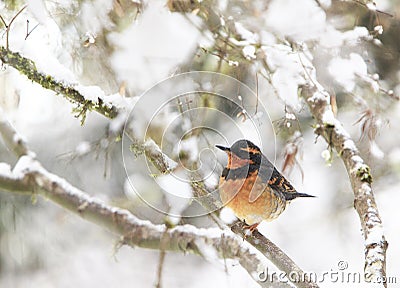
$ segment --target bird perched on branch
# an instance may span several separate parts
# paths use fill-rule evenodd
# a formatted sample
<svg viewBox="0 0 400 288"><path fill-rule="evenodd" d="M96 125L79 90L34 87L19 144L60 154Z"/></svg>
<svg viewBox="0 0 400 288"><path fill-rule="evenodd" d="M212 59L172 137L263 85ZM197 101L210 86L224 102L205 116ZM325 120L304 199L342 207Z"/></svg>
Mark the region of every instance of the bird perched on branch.
<svg viewBox="0 0 400 288"><path fill-rule="evenodd" d="M296 190L273 165L255 144L247 140L237 140L230 148L218 145L215 146L228 154L228 162L221 175L219 185L220 196L223 204L232 209L236 216L247 224L251 232L255 230L261 221L271 221L277 218L284 210L288 202L298 197L313 197L315 196L297 192Z"/></svg>

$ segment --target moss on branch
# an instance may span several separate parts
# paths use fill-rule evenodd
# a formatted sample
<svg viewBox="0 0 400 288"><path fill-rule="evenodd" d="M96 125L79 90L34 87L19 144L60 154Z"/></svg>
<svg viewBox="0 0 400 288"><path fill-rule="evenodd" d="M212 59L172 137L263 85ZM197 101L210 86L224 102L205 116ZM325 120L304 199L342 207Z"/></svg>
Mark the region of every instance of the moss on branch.
<svg viewBox="0 0 400 288"><path fill-rule="evenodd" d="M59 94L61 94L72 103L78 106L74 108L73 112L77 113L77 117L81 118L81 122L83 125L87 111L96 111L109 118L113 118L117 116L118 112L114 106L107 105L102 99L98 98L98 102L94 102L85 98L82 94L73 87L58 80L51 76L38 71L34 62L18 53L8 50L4 47L0 46L0 59L3 63L11 66L16 69L22 74L32 81L37 83L44 88L51 90Z"/></svg>

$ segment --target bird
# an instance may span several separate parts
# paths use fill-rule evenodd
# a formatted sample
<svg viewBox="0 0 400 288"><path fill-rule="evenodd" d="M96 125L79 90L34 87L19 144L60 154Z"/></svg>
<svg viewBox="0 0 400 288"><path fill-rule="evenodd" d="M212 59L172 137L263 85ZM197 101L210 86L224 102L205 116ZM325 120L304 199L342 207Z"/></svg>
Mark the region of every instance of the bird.
<svg viewBox="0 0 400 288"><path fill-rule="evenodd" d="M231 147L216 145L217 148L228 154L228 161L226 166L221 173L219 184L219 193L223 204L232 209L237 218L245 222L246 226L252 233L262 221L271 221L277 218L285 209L288 203L292 200L299 197L316 197L311 195L297 192L291 184L262 153L259 147L250 141L245 139L237 140Z"/></svg>

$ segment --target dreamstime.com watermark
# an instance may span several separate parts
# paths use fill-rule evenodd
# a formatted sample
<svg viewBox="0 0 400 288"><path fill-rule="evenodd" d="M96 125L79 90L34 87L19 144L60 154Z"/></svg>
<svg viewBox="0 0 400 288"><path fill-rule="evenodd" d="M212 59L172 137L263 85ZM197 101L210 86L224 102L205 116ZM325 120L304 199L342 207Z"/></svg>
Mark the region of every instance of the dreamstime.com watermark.
<svg viewBox="0 0 400 288"><path fill-rule="evenodd" d="M299 272L295 271L288 273L280 271L278 272L272 272L268 270L267 266L265 270L258 273L258 280L261 282L269 281L267 282L281 282L285 283L290 282L295 283L302 282L327 283L327 282L340 284L345 283L353 284L369 282L367 283L384 283L393 284L400 283L400 278L395 276L379 277L377 278L367 274L360 272L353 272L348 269L348 262L344 261L339 261L337 264L337 268L327 271L323 271L318 273L314 272L305 272L301 274Z"/></svg>

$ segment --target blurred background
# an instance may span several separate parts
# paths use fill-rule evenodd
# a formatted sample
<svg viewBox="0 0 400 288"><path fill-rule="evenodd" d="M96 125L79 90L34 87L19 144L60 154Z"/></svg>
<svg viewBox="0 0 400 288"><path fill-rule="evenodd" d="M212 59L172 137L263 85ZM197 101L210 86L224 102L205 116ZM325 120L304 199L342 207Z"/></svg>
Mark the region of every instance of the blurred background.
<svg viewBox="0 0 400 288"><path fill-rule="evenodd" d="M206 71L223 73L240 81L240 91L233 80L201 82L203 90L220 92L219 98L206 93L179 98L160 107L143 136L152 138L182 169L195 169L199 163L205 163L199 171L206 179L208 187L215 187L226 158L212 146L244 137L256 142L299 191L317 196L317 199L298 199L274 222L261 224L259 230L280 247L304 270L320 273L339 270L338 263L343 260L349 266L344 271L362 274L364 263L364 244L359 218L353 207L353 193L343 163L323 139L317 139L313 131L314 121L300 95L299 86L304 84L304 70L312 66L319 82L329 91L337 117L356 142L373 175L373 188L389 246L387 254L387 275L399 284L400 250L400 234L398 201L400 188L399 106L400 83L400 3L396 0L365 1L294 0L248 1L244 0L162 1L110 0L74 1L7 1L0 1L0 14L7 24L26 3L28 7L13 21L9 36L9 48L33 60L38 69L66 83L100 87L106 95L117 95L130 103L140 103L144 99L158 101L164 97L156 88L168 77L190 71ZM76 187L113 205L128 209L140 218L161 224L167 221L164 212L194 216L202 214L190 200L177 203L175 198L167 198L162 190L179 190L178 197L189 199L191 192L181 168L174 172L175 177L154 177L142 154L135 158L129 147L129 139L116 139L112 133L115 122L93 112L88 113L84 126L72 111L75 106L62 97L28 80L13 68L3 65L0 74L0 105L4 114L28 143L46 169L66 179ZM157 281L159 251L125 247L117 249L118 238L103 229L85 221L49 201L0 191L0 287L153 287ZM167 252L162 281L163 287L259 287L235 261L211 263L197 256ZM207 216L187 218L173 217L167 220L176 224L190 223L200 227L214 226ZM18 160L0 139L0 160L13 166ZM326 281L320 287L364 287L363 284ZM5 47L6 37L4 23L0 23L0 44ZM215 130L195 131L203 122ZM229 211L222 211L223 220L230 221ZM217 110L223 114L206 114ZM145 107L138 118L147 113Z"/></svg>

